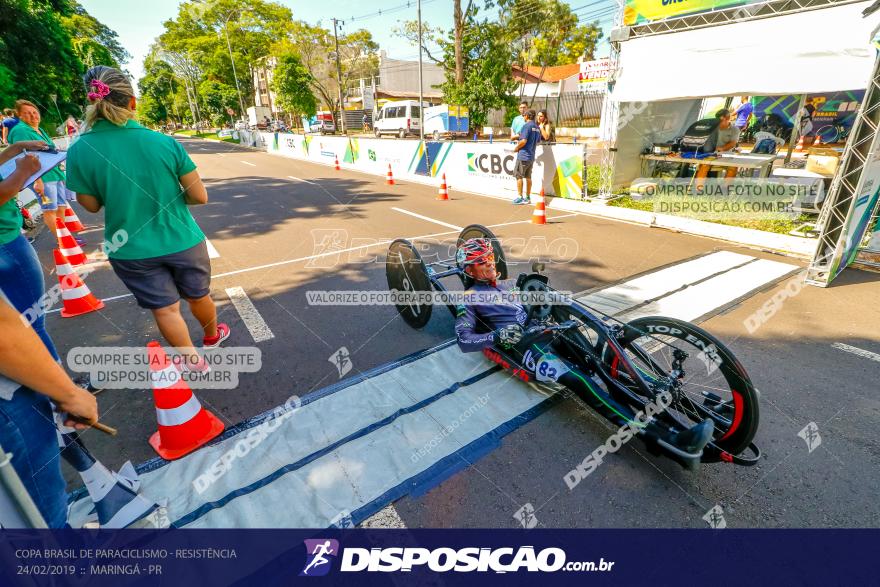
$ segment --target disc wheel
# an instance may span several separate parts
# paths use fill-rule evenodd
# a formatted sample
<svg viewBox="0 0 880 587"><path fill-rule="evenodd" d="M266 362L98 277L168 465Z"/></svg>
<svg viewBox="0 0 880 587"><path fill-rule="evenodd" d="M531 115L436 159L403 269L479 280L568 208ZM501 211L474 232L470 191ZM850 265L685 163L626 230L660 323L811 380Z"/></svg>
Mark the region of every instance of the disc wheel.
<svg viewBox="0 0 880 587"><path fill-rule="evenodd" d="M473 238L486 238L490 240L494 254L497 274L500 281L508 278L508 271L503 249L499 241L492 231L483 225L473 224L464 228L458 237L456 245L456 250L466 241Z"/></svg>
<svg viewBox="0 0 880 587"><path fill-rule="evenodd" d="M393 291L404 292L430 292L433 288L424 262L412 243L404 239L397 239L390 245L386 259L386 277L389 289ZM412 304L396 304L396 309L406 323L413 328L419 329L425 326L430 319L433 306L429 304L410 303Z"/></svg>
<svg viewBox="0 0 880 587"><path fill-rule="evenodd" d="M726 346L707 332L690 323L668 317L642 317L627 323L618 341L629 359L649 386L658 391L668 388L674 400L667 411L687 427L711 417L715 425L714 445L734 455L745 450L754 438L759 422L759 410L757 393L745 369ZM606 345L603 361L624 385L629 376L624 368L617 369L620 359L610 346ZM676 368L683 372L678 378L670 375Z"/></svg>

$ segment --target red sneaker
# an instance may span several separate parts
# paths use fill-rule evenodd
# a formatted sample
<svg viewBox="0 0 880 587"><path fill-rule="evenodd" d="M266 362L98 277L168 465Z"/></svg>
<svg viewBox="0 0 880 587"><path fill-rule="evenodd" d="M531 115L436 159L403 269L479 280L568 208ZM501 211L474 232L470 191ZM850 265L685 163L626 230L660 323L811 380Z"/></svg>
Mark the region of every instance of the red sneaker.
<svg viewBox="0 0 880 587"><path fill-rule="evenodd" d="M210 349L219 347L222 342L229 338L231 332L228 325L224 323L217 324L217 335L213 337L203 337L203 348Z"/></svg>

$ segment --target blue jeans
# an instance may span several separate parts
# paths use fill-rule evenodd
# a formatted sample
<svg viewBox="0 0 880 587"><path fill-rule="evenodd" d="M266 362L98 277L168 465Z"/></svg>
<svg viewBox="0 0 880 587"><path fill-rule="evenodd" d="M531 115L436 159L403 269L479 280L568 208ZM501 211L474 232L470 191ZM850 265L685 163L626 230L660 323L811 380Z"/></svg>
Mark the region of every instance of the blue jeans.
<svg viewBox="0 0 880 587"><path fill-rule="evenodd" d="M53 418L50 400L45 396L22 386L14 394L11 400L0 399L0 444L5 452L12 454L12 465L50 528L62 528L66 526L67 514L67 502L66 485L61 472L60 451Z"/></svg>
<svg viewBox="0 0 880 587"><path fill-rule="evenodd" d="M22 235L14 240L0 246L0 288L17 311L24 314L53 357L57 361L59 357L54 345L45 328L44 313L40 301L45 292L43 274L36 252Z"/></svg>

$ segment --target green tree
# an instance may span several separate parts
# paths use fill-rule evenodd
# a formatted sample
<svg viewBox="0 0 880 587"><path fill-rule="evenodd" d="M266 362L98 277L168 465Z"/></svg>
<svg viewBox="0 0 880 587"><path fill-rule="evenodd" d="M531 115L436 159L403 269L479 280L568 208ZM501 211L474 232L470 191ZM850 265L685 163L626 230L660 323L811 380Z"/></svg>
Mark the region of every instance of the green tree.
<svg viewBox="0 0 880 587"><path fill-rule="evenodd" d="M296 116L304 115L311 116L315 114L317 109L316 99L310 88L312 77L308 71L297 56L291 53L287 53L277 57L276 65L273 72L272 89L277 97L277 103L284 110Z"/></svg>
<svg viewBox="0 0 880 587"><path fill-rule="evenodd" d="M129 57L116 40L116 34L91 16L80 6L71 0L0 0L0 95L0 107L9 107L19 98L28 99L40 107L45 129L51 133L67 114L81 115L86 98L81 78L90 62L84 60L84 56L112 58L111 64L120 65ZM75 20L79 23L85 35L93 35L88 46L78 42L79 37L73 34L68 25Z"/></svg>
<svg viewBox="0 0 880 587"><path fill-rule="evenodd" d="M237 93L235 87L213 80L205 80L199 85L198 92L202 100L205 107L205 113L210 117L213 124L220 126L229 121L229 116L227 108L235 110L238 105Z"/></svg>
<svg viewBox="0 0 880 587"><path fill-rule="evenodd" d="M295 54L311 77L309 84L321 103L333 112L338 112L340 108L338 96L339 85L337 79L334 38L331 31L320 26L308 24L302 20L293 23L289 38L272 49L275 55ZM351 82L360 78L369 77L378 73L378 45L367 30L361 29L338 37L343 95Z"/></svg>
<svg viewBox="0 0 880 587"><path fill-rule="evenodd" d="M71 14L59 17L62 25L70 36L73 50L86 68L98 65L107 65L119 68L132 57L119 43L117 33L93 17L77 2L71 0Z"/></svg>

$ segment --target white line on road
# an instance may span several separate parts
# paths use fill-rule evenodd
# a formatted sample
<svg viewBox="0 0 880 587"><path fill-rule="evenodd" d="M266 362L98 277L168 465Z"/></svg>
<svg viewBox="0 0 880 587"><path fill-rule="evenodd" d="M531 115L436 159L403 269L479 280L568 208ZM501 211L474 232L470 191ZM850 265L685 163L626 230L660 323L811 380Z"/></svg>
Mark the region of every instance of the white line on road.
<svg viewBox="0 0 880 587"><path fill-rule="evenodd" d="M240 162L246 165L247 165L251 166L256 167L256 164L255 164L245 161L240 161Z"/></svg>
<svg viewBox="0 0 880 587"><path fill-rule="evenodd" d="M287 177L290 179L297 181L306 183L315 185L315 182L296 177L294 176L288 175Z"/></svg>
<svg viewBox="0 0 880 587"><path fill-rule="evenodd" d="M395 207L391 207L392 210L424 220L430 222L443 226L456 230L460 231L464 228L462 227L441 221L419 214L403 209Z"/></svg>
<svg viewBox="0 0 880 587"><path fill-rule="evenodd" d="M262 342L274 338L274 335L242 287L232 287L225 290L255 342Z"/></svg>
<svg viewBox="0 0 880 587"><path fill-rule="evenodd" d="M842 343L832 343L832 347L873 361L880 362L880 354L869 351L856 347Z"/></svg>
<svg viewBox="0 0 880 587"><path fill-rule="evenodd" d="M390 504L360 524L359 528L391 528L404 529L406 526L393 504Z"/></svg>
<svg viewBox="0 0 880 587"><path fill-rule="evenodd" d="M359 246L338 250L334 250L318 254L260 265L213 275L211 279L218 279L224 277L280 266L317 259L333 255L338 255L359 250L390 244L394 239L387 239ZM460 230L451 231L415 236L402 237L412 241L421 240L454 234ZM494 228L519 224L531 224L531 219L489 225L488 228ZM101 301L107 301L130 297L133 294L125 294L106 298ZM563 218L578 215L574 213L570 213L552 217L556 218ZM61 308L56 308L46 311L46 315L60 312Z"/></svg>
<svg viewBox="0 0 880 587"><path fill-rule="evenodd" d="M220 255L209 239L205 240L209 256L211 259L220 257Z"/></svg>

